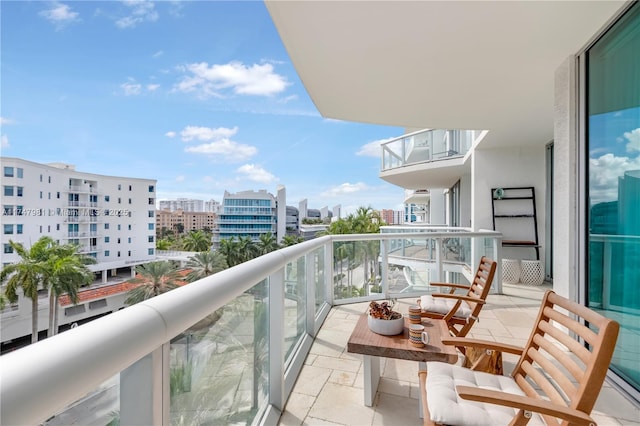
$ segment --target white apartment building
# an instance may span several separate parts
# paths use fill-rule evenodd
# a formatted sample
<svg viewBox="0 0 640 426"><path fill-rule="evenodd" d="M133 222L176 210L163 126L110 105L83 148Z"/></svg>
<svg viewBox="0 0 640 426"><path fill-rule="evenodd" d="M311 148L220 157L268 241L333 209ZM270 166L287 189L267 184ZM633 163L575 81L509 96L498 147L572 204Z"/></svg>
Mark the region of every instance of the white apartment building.
<svg viewBox="0 0 640 426"><path fill-rule="evenodd" d="M204 211L210 213L219 214L221 211L221 203L216 200L212 199L204 202Z"/></svg>
<svg viewBox="0 0 640 426"><path fill-rule="evenodd" d="M135 266L155 259L155 222L156 180L100 175L76 171L73 165L59 163L41 164L17 158L1 157L2 179L1 200L2 210L2 245L1 262L3 266L20 260L8 242L20 242L27 248L42 236L47 236L61 243L73 243L78 245L81 253L95 258L98 263L88 266L105 285L111 277L118 275L124 278L132 277ZM2 341L30 334L30 301L21 300L16 307L2 314ZM122 305L119 299L113 307L110 299L90 306L79 305L65 314L66 310L61 311L60 325L119 309ZM47 329L47 301L44 297L40 302L40 309L44 311L39 314L40 328Z"/></svg>

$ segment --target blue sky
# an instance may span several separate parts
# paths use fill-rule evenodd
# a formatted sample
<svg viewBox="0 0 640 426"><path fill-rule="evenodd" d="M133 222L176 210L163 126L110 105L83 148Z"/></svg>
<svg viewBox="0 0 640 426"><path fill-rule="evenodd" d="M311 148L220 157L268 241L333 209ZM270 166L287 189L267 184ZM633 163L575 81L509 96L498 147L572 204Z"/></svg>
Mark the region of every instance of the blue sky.
<svg viewBox="0 0 640 426"><path fill-rule="evenodd" d="M640 170L640 107L635 107L622 110L589 116L589 151L590 200L592 204L613 201L618 199L618 187L619 179L628 170Z"/></svg>
<svg viewBox="0 0 640 426"><path fill-rule="evenodd" d="M323 119L300 82L263 2L81 1L54 2L32 1L1 1L1 120L2 156L23 158L35 162L62 162L74 164L79 171L110 175L158 179L158 200L181 197L222 200L222 193L263 188L274 194L279 183L287 187L287 204L296 206L305 197L311 209L342 204L344 214L360 206L400 209L404 191L379 179L379 141L401 135L404 129Z"/></svg>

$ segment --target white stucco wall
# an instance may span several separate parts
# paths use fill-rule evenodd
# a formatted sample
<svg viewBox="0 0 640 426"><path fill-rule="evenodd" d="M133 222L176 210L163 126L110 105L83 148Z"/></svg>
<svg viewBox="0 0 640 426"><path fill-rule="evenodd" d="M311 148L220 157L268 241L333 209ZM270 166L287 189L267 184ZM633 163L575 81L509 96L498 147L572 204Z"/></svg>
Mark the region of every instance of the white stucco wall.
<svg viewBox="0 0 640 426"><path fill-rule="evenodd" d="M434 226L447 224L446 209L446 201L444 191L444 189L436 188L430 188L430 193L429 224Z"/></svg>
<svg viewBox="0 0 640 426"><path fill-rule="evenodd" d="M471 211L472 211L471 206L472 205L471 200L472 187L471 182L471 174L465 174L460 177L460 227L471 227L472 222Z"/></svg>
<svg viewBox="0 0 640 426"><path fill-rule="evenodd" d="M576 109L577 101L575 56L570 56L559 67L555 73L554 116L554 227L553 237L554 241L554 291L563 296L574 300L578 298L577 249L578 226L577 201L578 177L577 158L578 145L577 141Z"/></svg>
<svg viewBox="0 0 640 426"><path fill-rule="evenodd" d="M538 241L541 246L539 259L544 260L545 236L544 232L546 221L544 215L545 191L545 144L550 141L540 141L540 145L530 146L520 146L487 150L477 149L472 157L472 173L474 177L471 190L472 197L471 208L472 227L474 230L487 229L493 229L492 204L491 188L521 187L534 186L535 190L538 230ZM503 258L530 259L535 259L535 250L527 247L517 248L504 247L502 252ZM507 226L518 226L515 223ZM522 221L528 219L516 219Z"/></svg>

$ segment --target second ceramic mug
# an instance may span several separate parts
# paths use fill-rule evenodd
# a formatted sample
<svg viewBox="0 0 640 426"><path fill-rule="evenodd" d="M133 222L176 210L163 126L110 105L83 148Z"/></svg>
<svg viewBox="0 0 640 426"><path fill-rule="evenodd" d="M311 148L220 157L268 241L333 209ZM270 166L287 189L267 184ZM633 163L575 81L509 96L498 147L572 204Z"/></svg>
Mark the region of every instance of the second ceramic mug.
<svg viewBox="0 0 640 426"><path fill-rule="evenodd" d="M424 326L420 324L410 324L409 331L409 339L411 344L418 347L421 347L429 343L429 337L428 333L424 330Z"/></svg>

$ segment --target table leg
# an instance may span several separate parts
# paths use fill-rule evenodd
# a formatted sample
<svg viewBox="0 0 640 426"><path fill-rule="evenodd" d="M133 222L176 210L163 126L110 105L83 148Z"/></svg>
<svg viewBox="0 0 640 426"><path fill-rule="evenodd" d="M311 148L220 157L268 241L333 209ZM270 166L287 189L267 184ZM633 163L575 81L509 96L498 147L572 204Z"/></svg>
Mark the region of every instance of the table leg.
<svg viewBox="0 0 640 426"><path fill-rule="evenodd" d="M424 418L424 414L422 404L420 398L419 399L419 404L418 402L419 410L419 418L423 419ZM426 362L420 362L418 364L419 370L425 370L426 372Z"/></svg>
<svg viewBox="0 0 640 426"><path fill-rule="evenodd" d="M373 406L374 401L380 377L380 358L375 356L367 355L363 355L364 379L364 404L369 407Z"/></svg>

